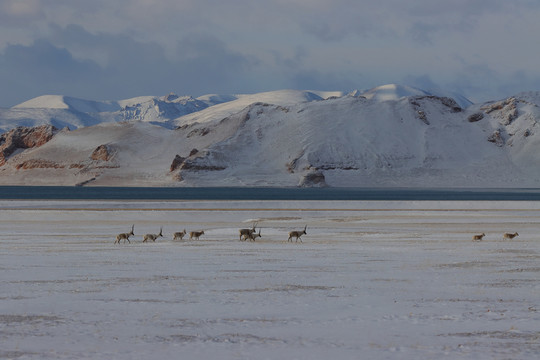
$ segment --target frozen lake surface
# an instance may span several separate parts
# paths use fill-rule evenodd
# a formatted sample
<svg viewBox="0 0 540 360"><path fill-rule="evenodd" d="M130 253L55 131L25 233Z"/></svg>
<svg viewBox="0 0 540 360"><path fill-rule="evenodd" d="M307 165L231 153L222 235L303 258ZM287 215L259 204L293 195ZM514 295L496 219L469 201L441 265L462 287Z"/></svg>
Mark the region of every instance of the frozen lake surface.
<svg viewBox="0 0 540 360"><path fill-rule="evenodd" d="M436 358L529 359L540 356L540 203L523 201L102 201L1 201L0 209L0 358L29 359L278 359L432 359ZM257 220L263 235L254 242L239 242L238 228L251 226ZM172 233L184 229L206 231L199 241L172 241ZM130 243L114 244L116 234L129 231L133 223L136 231ZM300 230L308 224L302 243L287 242L288 230ZM161 226L165 237L151 243L141 243L144 233L158 233ZM503 232L519 232L519 237L503 241ZM473 234L486 233L483 241L470 241Z"/></svg>

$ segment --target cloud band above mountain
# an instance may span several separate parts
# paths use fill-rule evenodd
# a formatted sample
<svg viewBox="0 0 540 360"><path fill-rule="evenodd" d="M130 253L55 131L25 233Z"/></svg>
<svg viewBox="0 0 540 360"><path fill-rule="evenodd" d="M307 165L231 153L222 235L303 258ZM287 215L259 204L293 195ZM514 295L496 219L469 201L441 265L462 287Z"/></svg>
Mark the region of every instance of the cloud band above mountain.
<svg viewBox="0 0 540 360"><path fill-rule="evenodd" d="M536 35L539 29L540 3L522 0L512 2L493 0L438 2L425 0L403 1L391 0L375 2L344 0L333 1L274 0L255 4L247 1L223 2L212 0L165 1L125 0L110 2L104 1L0 0L0 107L8 107L42 94L65 94L98 100L127 98L141 95L173 92L198 96L208 92L235 93L257 92L286 88L301 89L312 88L344 91L397 82L425 88L427 81L437 87L459 92L476 101L504 97L519 91L540 89L540 72L535 61L538 57Z"/></svg>

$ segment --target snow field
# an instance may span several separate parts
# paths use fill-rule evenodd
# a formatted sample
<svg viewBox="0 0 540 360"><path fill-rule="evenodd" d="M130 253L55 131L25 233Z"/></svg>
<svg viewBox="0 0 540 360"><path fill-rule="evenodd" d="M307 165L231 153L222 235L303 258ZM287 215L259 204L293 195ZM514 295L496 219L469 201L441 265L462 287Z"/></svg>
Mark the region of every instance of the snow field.
<svg viewBox="0 0 540 360"><path fill-rule="evenodd" d="M536 202L427 202L216 201L127 202L107 201L0 201L0 358L41 359L82 358L91 359L206 358L235 359L353 359L417 359L421 358L530 359L540 354L538 323L539 296L540 210ZM257 220L263 236L254 242L238 242L238 228L250 227ZM172 241L172 232L206 230L199 241ZM117 233L129 231L133 223L136 231L131 244L113 244ZM302 243L287 243L288 230L300 230L308 224ZM153 243L141 243L144 233L157 233L162 225L164 236ZM520 232L515 240L502 240L503 232ZM473 243L472 234L486 232L485 240Z"/></svg>

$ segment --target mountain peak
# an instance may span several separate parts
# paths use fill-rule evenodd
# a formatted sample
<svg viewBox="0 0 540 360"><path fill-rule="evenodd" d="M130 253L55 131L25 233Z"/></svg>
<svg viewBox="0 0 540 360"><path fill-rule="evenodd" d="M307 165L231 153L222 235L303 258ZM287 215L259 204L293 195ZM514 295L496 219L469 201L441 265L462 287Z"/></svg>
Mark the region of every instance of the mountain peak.
<svg viewBox="0 0 540 360"><path fill-rule="evenodd" d="M378 86L360 94L368 99L372 99L382 101L397 100L404 97L413 96L424 96L431 95L429 92L416 88L410 86L394 84L388 84L386 85Z"/></svg>
<svg viewBox="0 0 540 360"><path fill-rule="evenodd" d="M43 95L31 99L17 105L13 106L13 108L31 108L35 109L38 108L61 109L69 109L69 105L65 101L65 97L62 95Z"/></svg>

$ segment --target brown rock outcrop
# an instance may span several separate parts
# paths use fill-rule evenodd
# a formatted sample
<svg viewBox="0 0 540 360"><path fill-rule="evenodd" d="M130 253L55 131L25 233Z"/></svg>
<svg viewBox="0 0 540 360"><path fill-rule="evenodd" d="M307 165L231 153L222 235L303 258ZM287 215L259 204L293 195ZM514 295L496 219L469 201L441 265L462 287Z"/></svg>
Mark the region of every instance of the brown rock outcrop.
<svg viewBox="0 0 540 360"><path fill-rule="evenodd" d="M109 145L104 144L99 146L95 149L91 155L91 159L93 160L100 161L108 161L113 157L114 153L110 147Z"/></svg>
<svg viewBox="0 0 540 360"><path fill-rule="evenodd" d="M300 187L327 187L327 186L323 172L317 169L312 169L302 178L299 184Z"/></svg>
<svg viewBox="0 0 540 360"><path fill-rule="evenodd" d="M181 167L181 166L184 162L186 158L183 157L179 155L176 155L171 164L170 168L170 172L172 172Z"/></svg>
<svg viewBox="0 0 540 360"><path fill-rule="evenodd" d="M477 122L483 119L484 117L483 113L480 112L472 114L467 118L468 122Z"/></svg>
<svg viewBox="0 0 540 360"><path fill-rule="evenodd" d="M58 130L58 129L51 125L41 125L43 126L31 127L18 127L0 135L0 167L6 163L8 157L18 149L27 149L41 146L51 140L52 138Z"/></svg>
<svg viewBox="0 0 540 360"><path fill-rule="evenodd" d="M488 141L493 143L500 147L502 147L504 144L505 143L500 131L501 130L496 130L495 132L491 134L488 138Z"/></svg>
<svg viewBox="0 0 540 360"><path fill-rule="evenodd" d="M177 154L173 160L170 167L170 172L173 172L179 169L190 169L190 164L192 163L187 160L189 159L193 160L199 152L199 150L195 148L193 148L190 152L188 156L189 157L183 157ZM178 173L177 177L181 180L181 175ZM187 161L187 166L186 164Z"/></svg>
<svg viewBox="0 0 540 360"><path fill-rule="evenodd" d="M489 114L493 113L492 116L500 119L500 123L506 126L512 123L519 115L517 104L518 100L514 97L503 100L481 107L481 111L482 110Z"/></svg>
<svg viewBox="0 0 540 360"><path fill-rule="evenodd" d="M56 162L44 159L32 159L23 162L19 164L17 164L16 169L19 170L26 170L38 168L43 169L52 168L54 169L65 168L65 166L57 163Z"/></svg>

